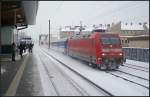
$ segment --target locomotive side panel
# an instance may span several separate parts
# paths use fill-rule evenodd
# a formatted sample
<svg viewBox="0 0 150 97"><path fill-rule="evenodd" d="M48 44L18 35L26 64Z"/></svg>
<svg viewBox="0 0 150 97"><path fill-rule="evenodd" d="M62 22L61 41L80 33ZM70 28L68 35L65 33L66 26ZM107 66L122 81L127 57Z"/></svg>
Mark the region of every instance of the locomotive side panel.
<svg viewBox="0 0 150 97"><path fill-rule="evenodd" d="M99 38L100 40L100 35L98 33L95 37L95 51L96 63L97 65L101 64L101 60L99 59L102 59L101 52L102 51L101 48L101 44Z"/></svg>
<svg viewBox="0 0 150 97"><path fill-rule="evenodd" d="M95 60L95 47L93 43L94 41L94 39L91 39L87 38L85 39L79 39L69 40L68 43L68 53L69 55L80 59L83 60L90 62L93 62L94 64ZM94 61L91 60L92 57Z"/></svg>

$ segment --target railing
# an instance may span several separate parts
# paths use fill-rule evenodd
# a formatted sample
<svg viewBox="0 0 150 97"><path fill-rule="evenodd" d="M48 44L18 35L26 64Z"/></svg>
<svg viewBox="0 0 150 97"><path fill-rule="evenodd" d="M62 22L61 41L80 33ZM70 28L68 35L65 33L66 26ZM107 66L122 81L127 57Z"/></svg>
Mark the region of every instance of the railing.
<svg viewBox="0 0 150 97"><path fill-rule="evenodd" d="M126 59L137 60L135 61L149 62L149 48L136 48L132 47L134 48L130 47L124 47L123 50L125 54Z"/></svg>

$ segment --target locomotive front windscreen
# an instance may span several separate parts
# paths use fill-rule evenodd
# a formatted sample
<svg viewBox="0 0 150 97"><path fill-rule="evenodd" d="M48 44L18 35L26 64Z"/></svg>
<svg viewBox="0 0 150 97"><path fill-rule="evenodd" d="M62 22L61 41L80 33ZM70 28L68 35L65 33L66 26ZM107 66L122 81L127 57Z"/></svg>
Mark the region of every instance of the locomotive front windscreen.
<svg viewBox="0 0 150 97"><path fill-rule="evenodd" d="M111 44L115 45L116 44L120 45L121 43L120 39L117 37L101 37L101 43L104 44Z"/></svg>

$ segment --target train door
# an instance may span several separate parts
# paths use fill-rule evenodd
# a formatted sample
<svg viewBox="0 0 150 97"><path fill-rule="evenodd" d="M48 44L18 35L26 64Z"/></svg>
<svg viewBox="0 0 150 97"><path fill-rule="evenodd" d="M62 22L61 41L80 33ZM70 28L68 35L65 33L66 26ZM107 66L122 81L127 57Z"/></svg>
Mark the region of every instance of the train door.
<svg viewBox="0 0 150 97"><path fill-rule="evenodd" d="M98 66L95 64L96 59L95 54L95 39L93 38L91 39L89 39L89 44L90 42L89 49L89 59L90 57L89 61L89 65L94 68Z"/></svg>

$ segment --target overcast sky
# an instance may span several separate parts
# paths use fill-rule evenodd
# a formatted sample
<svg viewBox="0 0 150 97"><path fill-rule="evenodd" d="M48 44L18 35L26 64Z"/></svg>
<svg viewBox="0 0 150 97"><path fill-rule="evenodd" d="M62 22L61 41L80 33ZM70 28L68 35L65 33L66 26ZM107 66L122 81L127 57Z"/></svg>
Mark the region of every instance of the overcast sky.
<svg viewBox="0 0 150 97"><path fill-rule="evenodd" d="M51 32L54 34L58 34L56 33L61 25L63 27L65 26L72 25L79 25L81 20L83 23L83 25L87 25L89 26L95 24L112 24L113 21L115 23L121 21L124 23L131 23L131 22L135 23L144 22L148 22L149 24L149 1L40 1L37 15L36 20L36 25L32 26L25 30L26 31L36 37L40 33L48 33L48 21L50 18L51 22Z"/></svg>

